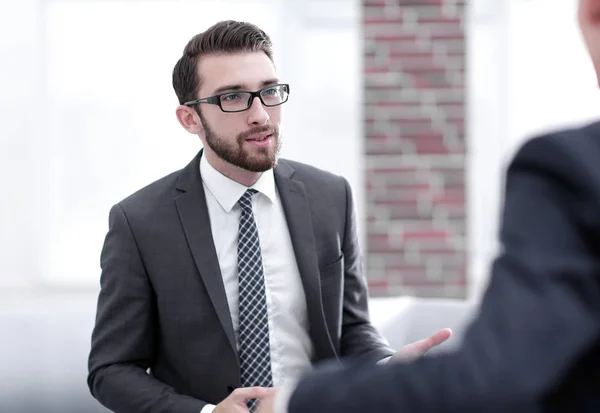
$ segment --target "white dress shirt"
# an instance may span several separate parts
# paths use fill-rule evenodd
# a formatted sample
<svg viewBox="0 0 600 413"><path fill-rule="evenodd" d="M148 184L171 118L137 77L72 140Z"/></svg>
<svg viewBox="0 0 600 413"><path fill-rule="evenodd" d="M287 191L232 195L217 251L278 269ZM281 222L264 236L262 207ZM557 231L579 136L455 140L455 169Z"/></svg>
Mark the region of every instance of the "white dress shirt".
<svg viewBox="0 0 600 413"><path fill-rule="evenodd" d="M310 368L314 349L308 333L308 318L306 300L286 220L274 180L273 170L265 171L252 187L259 192L252 197L254 216L258 231L263 263L266 297L267 298L271 361L273 383L276 388L288 382L294 382L297 377ZM237 202L248 188L224 176L210 165L205 156L201 156L200 168L211 225L212 233L232 320L237 345L239 350L237 239L241 210ZM209 404L202 409L201 413L210 413L215 407Z"/></svg>

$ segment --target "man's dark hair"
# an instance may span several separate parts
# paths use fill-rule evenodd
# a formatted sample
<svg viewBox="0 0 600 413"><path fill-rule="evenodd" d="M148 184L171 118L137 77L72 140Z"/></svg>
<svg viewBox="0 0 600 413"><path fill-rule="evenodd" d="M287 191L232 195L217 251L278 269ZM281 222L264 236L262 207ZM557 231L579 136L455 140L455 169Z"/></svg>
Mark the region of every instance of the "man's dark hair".
<svg viewBox="0 0 600 413"><path fill-rule="evenodd" d="M228 20L216 23L205 31L194 36L188 43L183 51L183 55L176 64L173 71L173 87L180 104L197 99L201 81L197 72L198 63L202 57L211 54L228 54L263 51L273 62L272 44L268 35L258 27L251 23Z"/></svg>

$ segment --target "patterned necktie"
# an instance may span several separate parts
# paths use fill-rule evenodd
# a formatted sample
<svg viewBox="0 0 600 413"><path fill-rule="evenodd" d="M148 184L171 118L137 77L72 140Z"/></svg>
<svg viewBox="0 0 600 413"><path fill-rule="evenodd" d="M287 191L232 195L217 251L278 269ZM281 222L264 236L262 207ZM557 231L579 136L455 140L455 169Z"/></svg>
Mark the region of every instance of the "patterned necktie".
<svg viewBox="0 0 600 413"><path fill-rule="evenodd" d="M242 210L239 227L237 248L238 254L239 304L239 351L242 387L249 387L256 386L273 387L271 367L269 331L267 312L267 304L263 272L263 266L258 233L252 210L252 195L258 191L249 188L243 195L238 202ZM248 407L252 413L256 405L256 400L248 400Z"/></svg>

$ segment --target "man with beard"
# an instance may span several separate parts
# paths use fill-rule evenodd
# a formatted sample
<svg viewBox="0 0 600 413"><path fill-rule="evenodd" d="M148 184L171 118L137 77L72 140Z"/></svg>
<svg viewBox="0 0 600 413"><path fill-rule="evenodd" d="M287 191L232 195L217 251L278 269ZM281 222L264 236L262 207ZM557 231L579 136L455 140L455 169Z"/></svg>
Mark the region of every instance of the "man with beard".
<svg viewBox="0 0 600 413"><path fill-rule="evenodd" d="M228 413L253 411L257 401L319 361L351 357L375 364L418 355L448 338L450 333L444 330L395 354L369 321L367 294L357 236L352 194L346 179L300 163L280 159L282 106L288 99L291 87L277 79L270 39L261 29L248 23L224 21L191 39L173 70L173 85L180 103L176 110L177 120L189 132L200 137L204 148L185 168L155 182L115 205L110 211L109 228L101 255L101 287L89 361L88 383L92 393L103 405L118 413Z"/></svg>

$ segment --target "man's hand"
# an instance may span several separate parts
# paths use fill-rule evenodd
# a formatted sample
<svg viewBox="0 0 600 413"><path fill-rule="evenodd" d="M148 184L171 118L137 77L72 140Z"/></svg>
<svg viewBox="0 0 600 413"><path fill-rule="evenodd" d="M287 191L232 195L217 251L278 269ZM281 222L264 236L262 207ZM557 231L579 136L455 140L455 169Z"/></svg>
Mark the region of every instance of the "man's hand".
<svg viewBox="0 0 600 413"><path fill-rule="evenodd" d="M446 328L439 331L429 337L407 345L402 348L390 358L389 362L405 362L414 360L423 356L429 350L443 343L451 337L452 333L450 329Z"/></svg>
<svg viewBox="0 0 600 413"><path fill-rule="evenodd" d="M246 388L237 388L225 399L214 408L213 413L248 413L248 409L246 403L248 400L255 399L259 399L258 405L261 405L262 400L270 396L274 396L275 392L275 388L255 387L248 387Z"/></svg>
<svg viewBox="0 0 600 413"><path fill-rule="evenodd" d="M262 399L258 405L258 409L257 409L256 413L274 413L275 404L274 402L275 398L275 394L273 391L270 395Z"/></svg>

